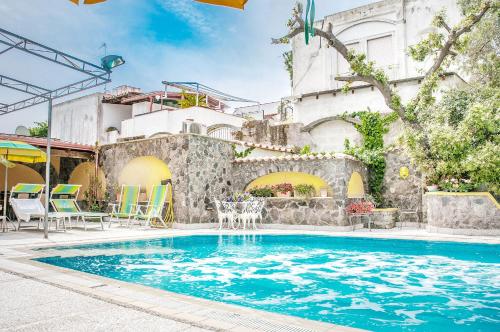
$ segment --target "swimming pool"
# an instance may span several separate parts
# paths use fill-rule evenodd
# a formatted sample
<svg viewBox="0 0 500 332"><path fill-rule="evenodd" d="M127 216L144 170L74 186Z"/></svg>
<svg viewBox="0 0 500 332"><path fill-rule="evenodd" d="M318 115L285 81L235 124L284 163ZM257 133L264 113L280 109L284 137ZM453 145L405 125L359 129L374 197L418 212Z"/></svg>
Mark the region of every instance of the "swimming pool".
<svg viewBox="0 0 500 332"><path fill-rule="evenodd" d="M55 256L36 259L45 263L183 294L321 321L379 331L500 331L500 245L477 244L305 235L249 235L215 236L193 236L51 248L50 252L56 252Z"/></svg>

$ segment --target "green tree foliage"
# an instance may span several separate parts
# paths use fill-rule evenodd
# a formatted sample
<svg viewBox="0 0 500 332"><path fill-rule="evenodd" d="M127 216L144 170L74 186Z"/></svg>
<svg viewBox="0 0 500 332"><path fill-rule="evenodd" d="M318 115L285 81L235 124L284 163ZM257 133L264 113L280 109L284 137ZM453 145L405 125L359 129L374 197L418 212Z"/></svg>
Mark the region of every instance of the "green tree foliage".
<svg viewBox="0 0 500 332"><path fill-rule="evenodd" d="M197 102L196 101L197 97L196 94L191 93L187 93L184 89L181 93L180 107L182 108L182 109L196 106ZM203 107L207 107L206 96L200 94L198 98L198 106Z"/></svg>
<svg viewBox="0 0 500 332"><path fill-rule="evenodd" d="M288 72L290 80L290 84L293 85L293 52L291 51L287 51L282 54L285 68L286 71Z"/></svg>
<svg viewBox="0 0 500 332"><path fill-rule="evenodd" d="M420 117L429 138L430 150L424 154L419 144L409 145L410 151L426 174L430 181L444 185L452 180L464 180L471 183L467 188L472 190L481 185L496 194L500 194L500 131L500 89L495 87L478 85L470 85L460 89L455 89L447 91L439 103L423 111Z"/></svg>
<svg viewBox="0 0 500 332"><path fill-rule="evenodd" d="M37 137L47 137L48 135L48 122L46 121L42 121L44 122L35 122L35 126L29 128L29 132L30 136Z"/></svg>
<svg viewBox="0 0 500 332"><path fill-rule="evenodd" d="M377 112L364 111L350 114L349 116L360 118L361 124L355 124L355 127L362 137L362 146L351 146L350 141L346 139L345 144L345 153L354 156L367 165L369 172L368 184L370 193L373 197L377 205L383 204L383 199L382 194L384 177L386 166L383 136L389 131L389 125L397 119L398 115L394 112L384 116Z"/></svg>

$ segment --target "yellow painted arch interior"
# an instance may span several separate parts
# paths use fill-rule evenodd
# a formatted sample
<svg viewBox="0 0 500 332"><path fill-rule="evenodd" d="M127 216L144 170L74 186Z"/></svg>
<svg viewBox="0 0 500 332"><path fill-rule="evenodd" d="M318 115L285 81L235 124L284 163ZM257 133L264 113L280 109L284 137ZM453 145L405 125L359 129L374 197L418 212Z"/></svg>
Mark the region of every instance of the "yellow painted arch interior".
<svg viewBox="0 0 500 332"><path fill-rule="evenodd" d="M361 176L358 172L353 172L350 179L348 184L347 197L350 198L364 198L365 196L365 192L364 187L363 180Z"/></svg>
<svg viewBox="0 0 500 332"><path fill-rule="evenodd" d="M153 185L161 184L161 182L172 178L171 172L167 164L158 158L151 156L146 156L132 159L122 170L117 181L119 185L140 185L143 192L146 191L149 195Z"/></svg>
<svg viewBox="0 0 500 332"><path fill-rule="evenodd" d="M78 199L83 201L85 192L88 190L89 185L91 176L95 174L95 163L91 162L85 162L78 165L72 172L68 181L69 184L75 184L82 185L79 194ZM103 171L98 167L97 176L101 183L101 187L99 193L101 199L104 195L106 186L105 175Z"/></svg>
<svg viewBox="0 0 500 332"><path fill-rule="evenodd" d="M282 183L289 183L293 186L300 184L308 184L313 185L316 191L316 196L320 193L320 188L324 187L328 188L329 195L333 191L324 180L317 176L312 175L307 173L299 172L276 172L258 178L254 180L248 185L246 189L247 191L257 187L271 186Z"/></svg>
<svg viewBox="0 0 500 332"><path fill-rule="evenodd" d="M45 184L45 182L42 176L38 172L27 166L22 164L15 164L15 167L9 168L8 173L8 191L15 185L19 183ZM0 191L4 192L5 167L6 166L0 165Z"/></svg>

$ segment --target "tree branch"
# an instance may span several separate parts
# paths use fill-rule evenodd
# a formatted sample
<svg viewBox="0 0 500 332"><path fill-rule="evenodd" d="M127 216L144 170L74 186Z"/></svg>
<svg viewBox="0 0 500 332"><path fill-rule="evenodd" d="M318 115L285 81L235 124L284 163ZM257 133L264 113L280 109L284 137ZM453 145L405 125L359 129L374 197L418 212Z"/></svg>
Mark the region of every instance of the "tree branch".
<svg viewBox="0 0 500 332"><path fill-rule="evenodd" d="M453 53L451 49L463 34L470 31L474 25L476 25L488 11L492 6L491 2L487 1L482 7L478 14L472 15L467 18L463 24L462 28L456 28L450 29L448 25L444 22L440 22L449 32L448 37L445 43L441 49L438 55L433 64L426 73L425 78L430 77L440 69L443 62L447 56Z"/></svg>

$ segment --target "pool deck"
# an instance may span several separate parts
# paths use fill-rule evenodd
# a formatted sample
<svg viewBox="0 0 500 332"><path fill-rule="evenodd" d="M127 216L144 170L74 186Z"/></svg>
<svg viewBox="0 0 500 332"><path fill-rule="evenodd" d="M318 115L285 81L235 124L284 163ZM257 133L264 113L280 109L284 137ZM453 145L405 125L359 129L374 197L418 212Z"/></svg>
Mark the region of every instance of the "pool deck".
<svg viewBox="0 0 500 332"><path fill-rule="evenodd" d="M400 239L408 239L500 244L500 237L490 236L466 236L429 233L424 229L360 230L349 232L274 230L242 231L190 230L130 229L113 227L104 231L90 229L85 232L79 228L63 233L50 233L49 240L43 239L40 231L28 230L17 232L0 233L0 301L3 309L0 313L0 329L10 331L57 331L78 330L135 331L139 329L150 331L158 330L169 331L260 331L356 331L356 329L271 313L234 305L226 304L174 293L48 265L30 260L44 254L31 250L34 248L76 244L206 234L312 234Z"/></svg>

